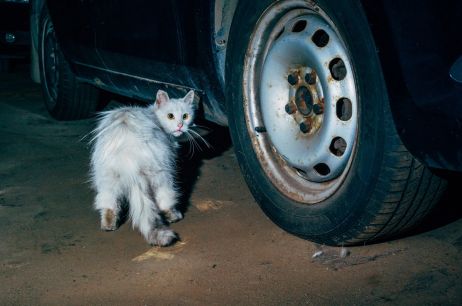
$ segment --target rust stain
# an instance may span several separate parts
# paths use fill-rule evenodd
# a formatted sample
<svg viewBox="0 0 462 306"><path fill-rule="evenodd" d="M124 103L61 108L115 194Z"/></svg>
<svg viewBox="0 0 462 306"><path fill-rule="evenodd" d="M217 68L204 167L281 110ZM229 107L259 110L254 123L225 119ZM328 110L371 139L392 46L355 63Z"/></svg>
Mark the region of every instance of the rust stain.
<svg viewBox="0 0 462 306"><path fill-rule="evenodd" d="M331 75L330 73L327 77L328 84L329 83L336 82L336 81Z"/></svg>

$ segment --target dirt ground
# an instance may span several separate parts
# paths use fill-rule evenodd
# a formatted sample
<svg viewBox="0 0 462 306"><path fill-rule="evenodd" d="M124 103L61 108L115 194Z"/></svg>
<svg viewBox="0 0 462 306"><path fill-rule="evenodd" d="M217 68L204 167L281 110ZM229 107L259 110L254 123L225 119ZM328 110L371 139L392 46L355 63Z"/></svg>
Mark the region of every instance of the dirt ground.
<svg viewBox="0 0 462 306"><path fill-rule="evenodd" d="M0 76L0 305L232 305L453 305L462 305L462 225L460 200L449 200L447 195L425 226L407 237L379 244L348 248L349 256L340 257L341 249L316 245L288 234L268 220L252 198L240 173L235 156L229 143L217 140L229 139L226 129L215 128L209 138L214 148L188 158L188 148L182 151L181 174L186 211L184 220L172 226L181 235L181 241L172 247L162 249L150 247L128 223L115 232L100 232L98 214L91 208L94 195L88 182L89 146L82 138L94 127L94 120L59 122L52 119L45 110L38 85L32 83L25 71ZM319 249L324 252L318 257L312 258ZM456 193L452 182L449 192Z"/></svg>

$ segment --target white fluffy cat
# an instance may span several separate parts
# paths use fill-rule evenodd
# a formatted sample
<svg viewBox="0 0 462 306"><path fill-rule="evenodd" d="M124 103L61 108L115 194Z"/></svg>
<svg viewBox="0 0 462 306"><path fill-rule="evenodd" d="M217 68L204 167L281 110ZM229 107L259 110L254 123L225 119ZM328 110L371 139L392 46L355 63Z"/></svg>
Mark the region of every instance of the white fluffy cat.
<svg viewBox="0 0 462 306"><path fill-rule="evenodd" d="M95 130L94 143L91 161L91 172L93 185L97 193L94 205L101 215L101 228L108 231L116 229L121 208L120 203L125 199L129 205L129 213L133 226L138 228L149 244L161 246L166 246L174 242L177 238L176 233L170 229L164 219L169 222L179 221L183 216L175 207L177 203L178 193L175 187L175 165L176 153L178 145L174 138L188 132L188 128L192 123L196 106L194 99L194 91L189 91L182 99L170 99L166 92L158 90L155 103L146 107L123 107L102 113Z"/></svg>

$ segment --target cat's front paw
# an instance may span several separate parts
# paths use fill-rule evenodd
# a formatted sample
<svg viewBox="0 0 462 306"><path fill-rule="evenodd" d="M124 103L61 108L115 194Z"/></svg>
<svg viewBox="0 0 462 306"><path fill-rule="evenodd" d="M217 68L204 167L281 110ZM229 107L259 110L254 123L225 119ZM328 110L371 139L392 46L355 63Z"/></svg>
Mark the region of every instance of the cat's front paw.
<svg viewBox="0 0 462 306"><path fill-rule="evenodd" d="M166 220L170 223L172 223L180 221L182 218L183 220L183 214L179 211L173 208L164 213L165 217Z"/></svg>

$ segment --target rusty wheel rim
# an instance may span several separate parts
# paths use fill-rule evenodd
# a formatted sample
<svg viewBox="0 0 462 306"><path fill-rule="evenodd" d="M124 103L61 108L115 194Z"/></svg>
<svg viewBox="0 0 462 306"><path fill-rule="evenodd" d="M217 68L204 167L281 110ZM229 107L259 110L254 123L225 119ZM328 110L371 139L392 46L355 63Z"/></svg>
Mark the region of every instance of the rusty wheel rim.
<svg viewBox="0 0 462 306"><path fill-rule="evenodd" d="M275 187L286 196L295 201L308 204L318 203L333 195L345 179L354 155L358 130L358 106L354 74L346 45L330 19L320 8L302 1L289 1L275 4L267 9L256 25L249 46L244 66L244 79L243 86L245 119L254 150L262 168Z"/></svg>

